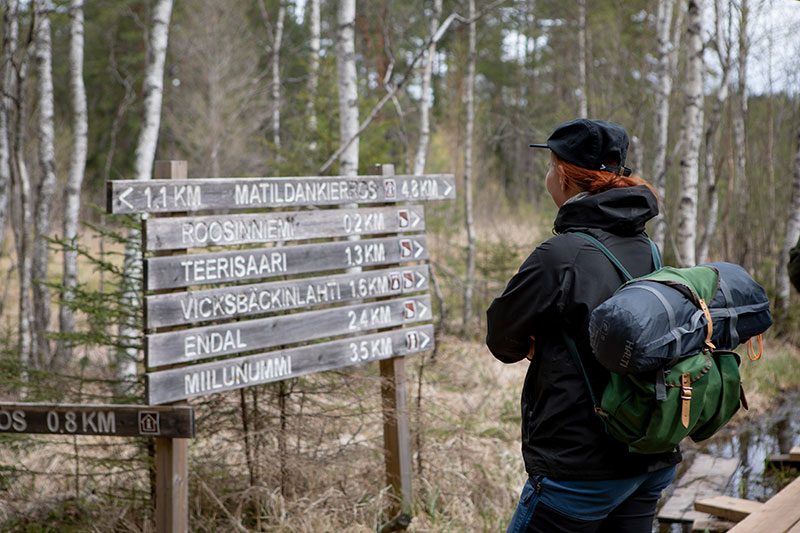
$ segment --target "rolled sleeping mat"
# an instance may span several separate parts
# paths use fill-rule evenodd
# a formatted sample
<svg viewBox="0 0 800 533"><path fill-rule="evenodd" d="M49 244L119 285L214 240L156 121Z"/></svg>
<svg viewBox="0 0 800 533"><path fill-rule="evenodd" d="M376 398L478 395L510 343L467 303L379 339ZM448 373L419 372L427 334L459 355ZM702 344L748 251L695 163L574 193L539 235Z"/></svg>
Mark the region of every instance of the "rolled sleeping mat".
<svg viewBox="0 0 800 533"><path fill-rule="evenodd" d="M590 342L597 360L610 371L622 374L638 373L664 367L685 357L696 354L702 347L706 337L707 320L702 311L674 287L656 281L638 280L624 286L591 313L589 326Z"/></svg>
<svg viewBox="0 0 800 533"><path fill-rule="evenodd" d="M763 333L772 325L773 321L770 310L770 304L765 290L740 265L724 262L713 262L706 265L717 269L720 275L720 287L712 301L708 303L714 327L712 341L717 348L731 350L748 339Z"/></svg>
<svg viewBox="0 0 800 533"><path fill-rule="evenodd" d="M626 284L592 312L589 325L590 342L597 360L611 371L623 374L644 372L670 366L682 358L694 355L703 348L707 333L707 320L703 312L679 290L665 283L640 279ZM707 302L713 325L711 342L718 348L731 350L748 339L766 331L773 323L765 290L741 267L730 263L719 262L707 264L719 272L719 287L711 302Z"/></svg>

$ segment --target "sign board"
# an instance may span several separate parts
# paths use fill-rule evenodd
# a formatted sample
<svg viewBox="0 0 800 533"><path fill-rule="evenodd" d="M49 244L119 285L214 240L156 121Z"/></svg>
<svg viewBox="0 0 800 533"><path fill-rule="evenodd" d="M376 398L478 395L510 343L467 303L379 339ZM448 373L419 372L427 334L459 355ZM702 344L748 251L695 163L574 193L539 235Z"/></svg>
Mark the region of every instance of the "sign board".
<svg viewBox="0 0 800 533"><path fill-rule="evenodd" d="M396 329L374 334L348 338L289 349L281 350L193 365L146 374L147 398L150 404L160 404L202 396L210 393L234 390L250 386L262 384L367 362L408 355L434 349L433 326L429 324L417 327Z"/></svg>
<svg viewBox="0 0 800 533"><path fill-rule="evenodd" d="M422 231L425 229L423 206L358 209L333 209L298 211L188 217L150 218L145 221L145 250L161 250L291 241L295 240Z"/></svg>
<svg viewBox="0 0 800 533"><path fill-rule="evenodd" d="M434 174L428 175L359 176L256 178L221 178L170 180L116 180L107 182L107 213L153 213L190 212L219 209L232 210L310 206L339 205L351 203L365 204L455 199L456 194L453 174Z"/></svg>
<svg viewBox="0 0 800 533"><path fill-rule="evenodd" d="M83 435L132 437L195 438L194 410L190 407L175 406L175 407L123 405L112 405L20 403L0 403L0 433L31 433L61 435Z"/></svg>
<svg viewBox="0 0 800 533"><path fill-rule="evenodd" d="M226 283L357 267L388 265L429 259L425 235L416 235L385 238L258 248L184 255L175 255L147 258L144 262L144 279L146 290L159 290L217 283Z"/></svg>
<svg viewBox="0 0 800 533"><path fill-rule="evenodd" d="M434 348L430 295L420 293L429 289L430 278L423 206L417 205L363 207L372 204L455 199L454 175L394 175L394 165L377 166L382 176L188 179L185 161L157 162L154 173L161 179L144 181L111 181L107 183L107 212L114 213L178 214L182 216L148 217L143 224L143 249L154 254L144 260L146 387L147 401L154 406L372 361L380 361L387 481L404 506L410 505L411 456L408 441L404 356ZM186 504L187 450L185 444L174 445L169 439L157 439L157 492L156 519L163 531L179 506L185 530ZM45 423L50 430L93 430L89 420L101 418L103 431L115 431L122 416L105 412L85 415L87 424L73 410L63 415L48 410ZM33 416L13 409L0 422L11 428L28 428ZM163 431L157 418L145 417L139 428ZM215 213L195 216L201 210Z"/></svg>
<svg viewBox="0 0 800 533"><path fill-rule="evenodd" d="M147 335L145 346L147 366L152 367L184 363L236 353L348 334L430 320L432 316L429 295L425 295L340 307L336 307L251 320L233 322Z"/></svg>
<svg viewBox="0 0 800 533"><path fill-rule="evenodd" d="M453 174L394 175L389 165L382 168L386 176L185 179L185 166L171 164L168 176L179 178L144 181L111 181L107 183L107 211L113 213L181 214L177 216L149 216L143 223L143 247L151 255L144 260L146 381L148 401L152 404L168 403L374 360L385 360L434 348L430 295L425 294L430 285L424 209L421 205L374 205L456 198Z"/></svg>
<svg viewBox="0 0 800 533"><path fill-rule="evenodd" d="M359 272L351 274L329 275L243 285L234 285L221 288L154 294L145 297L145 323L147 328L160 328L176 325L243 318L249 316L311 307L320 305L341 303L366 298L386 297L425 291L429 290L429 271L427 265L413 265L402 267Z"/></svg>

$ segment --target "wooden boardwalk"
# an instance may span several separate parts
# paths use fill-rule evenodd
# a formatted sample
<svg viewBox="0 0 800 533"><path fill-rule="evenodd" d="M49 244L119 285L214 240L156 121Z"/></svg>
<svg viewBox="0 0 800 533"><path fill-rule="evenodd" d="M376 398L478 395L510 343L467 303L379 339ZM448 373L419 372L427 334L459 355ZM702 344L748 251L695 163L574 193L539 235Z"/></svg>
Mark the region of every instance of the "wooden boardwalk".
<svg viewBox="0 0 800 533"><path fill-rule="evenodd" d="M703 454L696 456L689 468L676 483L674 492L657 516L660 522L682 523L684 528L691 524L692 531L728 532L733 533L800 533L800 478L796 479L764 503L723 495L738 464L736 459L717 458ZM778 463L800 464L800 447L795 447L787 454L776 456Z"/></svg>
<svg viewBox="0 0 800 533"><path fill-rule="evenodd" d="M729 531L733 533L800 533L800 478L797 478L790 484L764 503L762 507L748 516Z"/></svg>
<svg viewBox="0 0 800 533"><path fill-rule="evenodd" d="M695 500L710 498L724 493L733 474L738 465L738 459L715 457L705 454L697 454L688 470L675 483L675 488L672 495L659 512L657 517L660 522L675 523L692 523L698 520L710 518L708 514L695 510L694 506Z"/></svg>

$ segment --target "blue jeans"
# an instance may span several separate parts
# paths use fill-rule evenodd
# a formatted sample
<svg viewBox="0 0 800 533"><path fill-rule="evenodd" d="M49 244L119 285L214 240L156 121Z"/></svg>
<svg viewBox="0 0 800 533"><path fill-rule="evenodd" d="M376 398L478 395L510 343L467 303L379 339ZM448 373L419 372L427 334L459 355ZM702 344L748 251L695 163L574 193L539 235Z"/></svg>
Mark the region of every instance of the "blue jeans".
<svg viewBox="0 0 800 533"><path fill-rule="evenodd" d="M543 476L531 476L523 487L519 503L506 533L553 533L557 532L580 533L647 533L651 531L657 503L662 492L674 479L677 467L671 466L663 469L633 477L621 479L587 481L563 480L552 480Z"/></svg>

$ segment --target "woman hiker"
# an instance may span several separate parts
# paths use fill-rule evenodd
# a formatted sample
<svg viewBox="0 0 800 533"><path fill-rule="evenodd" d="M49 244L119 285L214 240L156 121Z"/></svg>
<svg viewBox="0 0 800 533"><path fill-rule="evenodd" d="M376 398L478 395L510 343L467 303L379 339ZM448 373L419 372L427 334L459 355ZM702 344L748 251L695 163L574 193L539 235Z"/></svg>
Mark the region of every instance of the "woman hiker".
<svg viewBox="0 0 800 533"><path fill-rule="evenodd" d="M562 339L562 331L574 338L592 390L603 390L610 375L593 357L588 334L590 311L610 296L625 281L612 263L593 245L571 232L580 231L591 235L609 248L635 278L654 271L650 242L645 232L645 223L658 214L658 201L651 187L624 165L630 137L620 125L600 120L576 119L559 125L545 143L530 146L550 149L550 162L545 179L547 189L559 209L554 224L554 236L534 249L487 311L487 345L495 357L505 363L530 362L521 395L522 421L522 454L528 476L508 532L567 532L650 533L659 496L674 478L680 452L642 455L629 453L626 446L605 433L603 422L595 413L587 385Z"/></svg>

